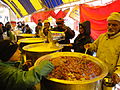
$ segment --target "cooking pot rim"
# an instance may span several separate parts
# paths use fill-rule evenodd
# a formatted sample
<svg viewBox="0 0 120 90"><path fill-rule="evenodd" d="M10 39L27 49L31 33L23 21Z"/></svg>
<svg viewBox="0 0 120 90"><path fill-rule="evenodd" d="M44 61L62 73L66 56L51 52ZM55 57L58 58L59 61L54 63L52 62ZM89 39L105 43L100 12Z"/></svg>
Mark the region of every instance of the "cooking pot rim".
<svg viewBox="0 0 120 90"><path fill-rule="evenodd" d="M81 81L77 80L73 81L65 80L61 80L59 79L46 77L48 80L53 81L58 83L69 84L86 84L95 82L104 78L108 73L108 68L106 64L97 58L96 57L81 53L75 52L57 52L49 54L43 56L39 58L40 59L36 61L34 65L36 66L40 61L44 60L48 60L48 59L60 56L74 56L74 55L78 56L76 55L81 56L85 56L91 59L88 59L96 63L101 67L102 71L101 75L97 76L97 77L90 80L83 80Z"/></svg>

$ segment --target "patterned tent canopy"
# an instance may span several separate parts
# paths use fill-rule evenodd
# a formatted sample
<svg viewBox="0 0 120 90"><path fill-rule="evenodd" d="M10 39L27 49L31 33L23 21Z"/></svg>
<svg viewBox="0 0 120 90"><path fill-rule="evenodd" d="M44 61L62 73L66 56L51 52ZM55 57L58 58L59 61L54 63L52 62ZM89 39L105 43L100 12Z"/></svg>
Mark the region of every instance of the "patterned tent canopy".
<svg viewBox="0 0 120 90"><path fill-rule="evenodd" d="M80 1L86 2L91 1L96 1L94 0L2 0L0 1L6 5L11 8L11 10L15 13L18 18L31 14L35 12L44 8L51 9L61 5L70 3Z"/></svg>

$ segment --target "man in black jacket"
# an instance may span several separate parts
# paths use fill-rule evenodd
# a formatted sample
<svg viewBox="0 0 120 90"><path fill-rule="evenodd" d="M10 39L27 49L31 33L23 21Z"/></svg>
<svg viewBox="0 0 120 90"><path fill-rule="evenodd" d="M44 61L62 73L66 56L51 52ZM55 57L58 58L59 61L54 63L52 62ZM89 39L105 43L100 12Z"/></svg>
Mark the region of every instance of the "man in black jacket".
<svg viewBox="0 0 120 90"><path fill-rule="evenodd" d="M57 43L61 44L69 44L70 43L70 39L74 38L75 34L76 33L72 30L70 30L72 29L64 24L64 19L62 18L60 18L56 20L56 24L58 25L54 28L53 27L53 31L55 31L64 32L65 34L65 40L62 40ZM61 50L64 51L71 51L70 47L66 46Z"/></svg>

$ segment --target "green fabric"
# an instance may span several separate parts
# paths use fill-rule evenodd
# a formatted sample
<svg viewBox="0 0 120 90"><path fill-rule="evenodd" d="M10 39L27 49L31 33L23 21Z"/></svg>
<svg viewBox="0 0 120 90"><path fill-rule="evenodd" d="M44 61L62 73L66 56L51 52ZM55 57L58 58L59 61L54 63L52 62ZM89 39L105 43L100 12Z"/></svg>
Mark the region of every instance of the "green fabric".
<svg viewBox="0 0 120 90"><path fill-rule="evenodd" d="M10 31L8 31L8 32L10 36L10 40L15 40L15 38L14 34Z"/></svg>
<svg viewBox="0 0 120 90"><path fill-rule="evenodd" d="M106 63L107 66L108 64L109 72L113 72L112 71L115 65L117 60L119 61L118 64L120 64L120 33L117 34L109 38L108 39L108 34L107 33L100 35L98 39L94 41L95 42L90 45L90 49L96 51L97 53L96 54L99 59Z"/></svg>
<svg viewBox="0 0 120 90"><path fill-rule="evenodd" d="M24 71L15 67L8 65L10 64L2 63L0 61L0 89L3 90L30 90L34 89L32 88L35 84L39 83L42 78L42 76L46 76L47 74L51 72L54 67L51 63L50 61L46 60L44 61L42 61L38 66L34 67L35 68L29 71Z"/></svg>

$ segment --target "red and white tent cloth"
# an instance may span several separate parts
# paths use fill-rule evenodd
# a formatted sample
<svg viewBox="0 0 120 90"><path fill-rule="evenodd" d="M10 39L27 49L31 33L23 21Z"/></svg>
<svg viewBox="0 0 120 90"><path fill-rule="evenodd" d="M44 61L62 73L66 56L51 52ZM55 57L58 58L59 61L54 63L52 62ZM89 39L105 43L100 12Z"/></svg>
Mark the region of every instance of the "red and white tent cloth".
<svg viewBox="0 0 120 90"><path fill-rule="evenodd" d="M85 4L81 4L80 7L80 22L85 22L83 21L89 20L91 23L91 36L94 38L92 39L97 39L100 34L106 32L107 30L107 22L106 20L109 15L113 12L120 12L120 0L117 0L104 6L90 6Z"/></svg>

